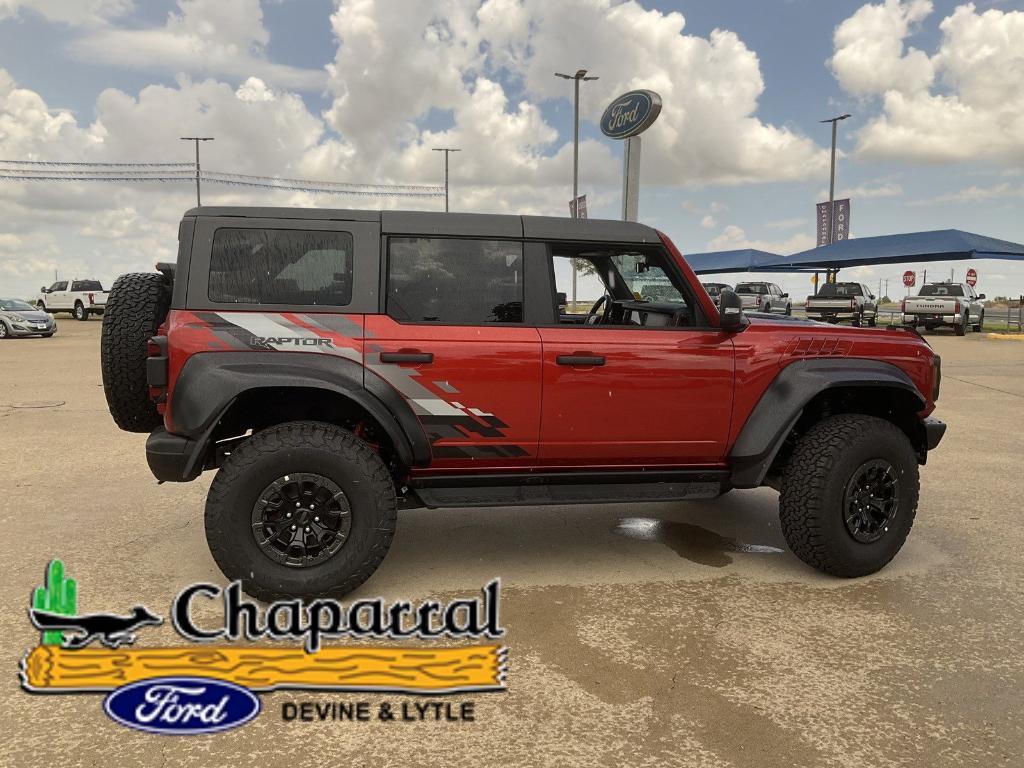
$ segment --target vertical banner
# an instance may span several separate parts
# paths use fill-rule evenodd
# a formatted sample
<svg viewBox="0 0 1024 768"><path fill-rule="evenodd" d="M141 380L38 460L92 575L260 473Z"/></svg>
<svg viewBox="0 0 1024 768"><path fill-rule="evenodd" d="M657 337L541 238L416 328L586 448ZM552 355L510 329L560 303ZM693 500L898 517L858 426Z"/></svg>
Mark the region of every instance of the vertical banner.
<svg viewBox="0 0 1024 768"><path fill-rule="evenodd" d="M570 201L570 217L572 218L587 219L587 207L586 194L580 196L574 201Z"/></svg>
<svg viewBox="0 0 1024 768"><path fill-rule="evenodd" d="M829 244L832 216L836 217L832 241L837 242L848 239L850 227L850 199L834 200L832 211L830 213L828 202L817 203L817 246L820 247Z"/></svg>

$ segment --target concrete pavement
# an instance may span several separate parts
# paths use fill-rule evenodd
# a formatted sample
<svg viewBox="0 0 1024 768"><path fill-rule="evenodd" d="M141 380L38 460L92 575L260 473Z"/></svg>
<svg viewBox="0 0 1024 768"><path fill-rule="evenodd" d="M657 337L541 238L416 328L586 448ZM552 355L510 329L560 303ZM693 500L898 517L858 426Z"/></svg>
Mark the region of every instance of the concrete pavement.
<svg viewBox="0 0 1024 768"><path fill-rule="evenodd" d="M33 696L17 688L17 661L38 639L24 611L50 557L61 557L79 582L79 610L120 612L139 601L163 613L177 590L193 581L223 581L205 545L201 513L212 472L193 484L157 486L144 463L144 437L118 431L107 413L100 383L97 320L81 324L62 317L55 338L0 342L0 556L5 564L0 590L0 664L9 672L0 691L1 765L391 765L884 766L1017 765L1024 750L1020 692L1024 683L1022 480L1024 401L1024 347L975 335L928 337L943 358L943 386L936 415L950 424L945 440L922 471L921 504L908 544L887 569L869 578L844 582L815 573L789 553L778 529L777 494L770 490L733 492L714 502L402 512L393 548L378 572L356 595L412 598L473 593L496 575L503 579L502 609L510 661L507 692L452 697L475 702L476 722L283 722L283 702L409 700L401 695L275 693L263 696L265 710L256 721L236 731L202 737L161 737L134 732L112 723L101 711L101 695ZM178 642L167 626L146 632L147 645Z"/></svg>

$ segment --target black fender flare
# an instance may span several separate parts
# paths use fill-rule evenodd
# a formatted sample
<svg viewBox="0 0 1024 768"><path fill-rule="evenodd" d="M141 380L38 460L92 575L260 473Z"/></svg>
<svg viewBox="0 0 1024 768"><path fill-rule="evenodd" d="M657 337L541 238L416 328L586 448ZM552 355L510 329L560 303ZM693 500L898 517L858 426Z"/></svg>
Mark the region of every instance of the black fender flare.
<svg viewBox="0 0 1024 768"><path fill-rule="evenodd" d="M205 454L214 429L240 395L251 390L271 388L300 388L325 390L340 395L366 410L380 425L394 445L398 460L407 468L428 463L431 455L429 440L407 401L389 384L355 360L328 354L250 351L206 352L189 357L173 385L171 409L174 433L196 442L190 465Z"/></svg>
<svg viewBox="0 0 1024 768"><path fill-rule="evenodd" d="M906 372L895 365L884 361L854 358L815 358L795 361L783 368L762 395L748 417L729 454L732 487L751 488L760 486L786 438L803 413L805 406L818 394L828 389L845 387L901 389L913 395L920 408L925 408L926 401Z"/></svg>

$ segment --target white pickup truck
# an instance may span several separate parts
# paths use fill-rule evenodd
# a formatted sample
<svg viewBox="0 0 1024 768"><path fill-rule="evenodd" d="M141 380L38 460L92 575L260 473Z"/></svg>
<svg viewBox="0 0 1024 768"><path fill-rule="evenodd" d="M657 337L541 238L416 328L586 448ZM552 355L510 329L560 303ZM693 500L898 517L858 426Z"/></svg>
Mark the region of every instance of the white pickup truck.
<svg viewBox="0 0 1024 768"><path fill-rule="evenodd" d="M816 294L808 296L805 303L805 313L808 319L837 323L843 320L850 320L853 326L867 325L874 327L877 322L877 299L867 285L853 282L825 283Z"/></svg>
<svg viewBox="0 0 1024 768"><path fill-rule="evenodd" d="M964 336L970 327L975 331L981 331L984 320L984 304L985 294L978 294L973 287L962 283L945 282L925 283L917 296L904 299L902 303L903 325L914 328L922 326L928 331L943 325L952 326L957 336Z"/></svg>
<svg viewBox="0 0 1024 768"><path fill-rule="evenodd" d="M69 312L78 320L88 320L91 314L102 315L108 295L99 281L90 279L61 280L54 283L48 288L42 287L36 301L37 308L50 313L61 312Z"/></svg>

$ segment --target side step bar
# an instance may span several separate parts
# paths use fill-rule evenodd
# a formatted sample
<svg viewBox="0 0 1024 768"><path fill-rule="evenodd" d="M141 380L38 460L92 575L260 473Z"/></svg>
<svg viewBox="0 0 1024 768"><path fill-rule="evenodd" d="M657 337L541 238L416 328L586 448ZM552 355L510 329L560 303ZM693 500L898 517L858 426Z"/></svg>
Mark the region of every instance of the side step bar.
<svg viewBox="0 0 1024 768"><path fill-rule="evenodd" d="M581 472L438 476L413 479L409 485L426 507L476 507L669 501L716 498L727 490L729 473L725 471L683 471L618 472Z"/></svg>

